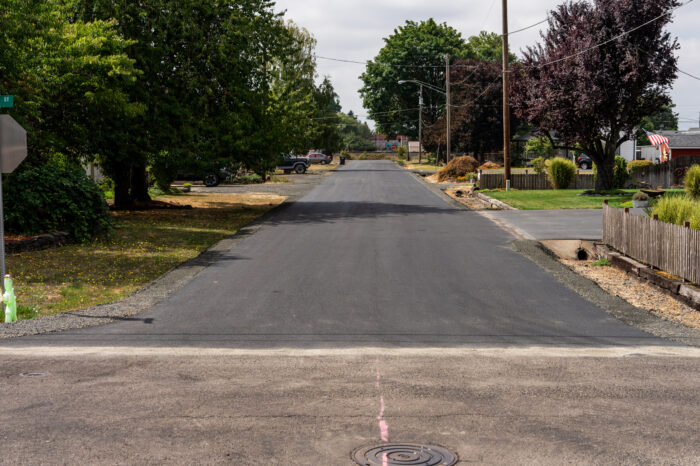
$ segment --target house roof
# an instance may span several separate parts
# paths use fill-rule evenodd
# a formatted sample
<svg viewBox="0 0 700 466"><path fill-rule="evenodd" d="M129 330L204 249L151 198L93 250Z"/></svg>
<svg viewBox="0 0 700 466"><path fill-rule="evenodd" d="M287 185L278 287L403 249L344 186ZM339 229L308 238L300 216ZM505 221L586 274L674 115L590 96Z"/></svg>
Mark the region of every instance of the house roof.
<svg viewBox="0 0 700 466"><path fill-rule="evenodd" d="M669 139L669 145L670 149L679 148L700 149L700 129L693 129L695 130L683 131L663 131L658 132Z"/></svg>

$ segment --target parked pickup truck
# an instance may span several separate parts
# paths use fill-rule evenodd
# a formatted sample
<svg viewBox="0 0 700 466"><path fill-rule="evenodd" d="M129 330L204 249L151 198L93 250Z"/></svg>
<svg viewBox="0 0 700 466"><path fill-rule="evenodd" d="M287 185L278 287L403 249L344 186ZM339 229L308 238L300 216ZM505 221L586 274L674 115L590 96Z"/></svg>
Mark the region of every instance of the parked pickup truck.
<svg viewBox="0 0 700 466"><path fill-rule="evenodd" d="M277 169L283 170L285 174L289 174L293 171L298 174L302 174L306 172L310 164L309 158L303 157L285 157L282 164L278 165Z"/></svg>

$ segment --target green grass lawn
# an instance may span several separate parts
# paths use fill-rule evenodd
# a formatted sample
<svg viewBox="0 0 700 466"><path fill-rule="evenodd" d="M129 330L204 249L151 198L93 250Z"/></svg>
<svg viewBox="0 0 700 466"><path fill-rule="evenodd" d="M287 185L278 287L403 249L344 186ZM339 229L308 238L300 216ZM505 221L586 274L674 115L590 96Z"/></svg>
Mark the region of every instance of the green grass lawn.
<svg viewBox="0 0 700 466"><path fill-rule="evenodd" d="M7 255L7 267L14 279L18 305L18 318L23 319L87 307L124 298L179 264L198 255L216 242L232 234L282 201L284 197L271 195L211 194L193 193L174 197L162 197L158 199L193 205L192 210L156 210L112 213L115 223L113 230L101 235L89 243L68 245L61 248Z"/></svg>
<svg viewBox="0 0 700 466"><path fill-rule="evenodd" d="M527 210L570 209L602 209L603 201L607 199L612 207L620 207L620 204L631 200L631 195L637 190L623 190L630 195L590 196L578 196L586 190L513 190L508 192L502 191L484 192L484 194L501 201L518 209Z"/></svg>

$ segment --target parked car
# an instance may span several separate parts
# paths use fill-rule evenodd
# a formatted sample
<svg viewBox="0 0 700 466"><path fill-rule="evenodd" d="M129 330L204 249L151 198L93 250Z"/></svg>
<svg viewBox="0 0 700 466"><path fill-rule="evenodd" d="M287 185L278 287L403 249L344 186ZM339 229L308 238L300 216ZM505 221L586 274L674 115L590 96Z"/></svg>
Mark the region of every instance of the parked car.
<svg viewBox="0 0 700 466"><path fill-rule="evenodd" d="M592 159L588 156L587 155L582 153L577 157L576 161L576 165L580 168L585 170L588 169L592 168L593 164Z"/></svg>
<svg viewBox="0 0 700 466"><path fill-rule="evenodd" d="M311 151L304 157L308 158L310 163L314 163L327 164L331 163L334 155L328 155L318 151Z"/></svg>
<svg viewBox="0 0 700 466"><path fill-rule="evenodd" d="M215 187L219 185L221 181L232 176L232 172L230 168L216 168L212 165L199 166L193 165L182 170L178 173L176 179L179 180L191 181L200 180L208 187Z"/></svg>
<svg viewBox="0 0 700 466"><path fill-rule="evenodd" d="M282 170L285 174L289 174L293 171L298 174L302 174L306 172L310 164L310 159L306 156L298 156L294 157L290 156L285 156L282 162L276 168Z"/></svg>

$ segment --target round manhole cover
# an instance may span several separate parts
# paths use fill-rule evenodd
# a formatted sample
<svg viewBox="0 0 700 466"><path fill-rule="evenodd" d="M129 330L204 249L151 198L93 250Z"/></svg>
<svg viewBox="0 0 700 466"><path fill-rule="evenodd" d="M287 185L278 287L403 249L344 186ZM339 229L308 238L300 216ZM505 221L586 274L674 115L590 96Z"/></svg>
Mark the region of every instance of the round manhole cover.
<svg viewBox="0 0 700 466"><path fill-rule="evenodd" d="M400 465L423 466L451 466L457 463L458 459L457 455L442 447L430 445L425 445L402 443L385 443L385 444L363 447L358 449L353 452L352 459L358 464L364 466L372 466L376 465L383 466Z"/></svg>

